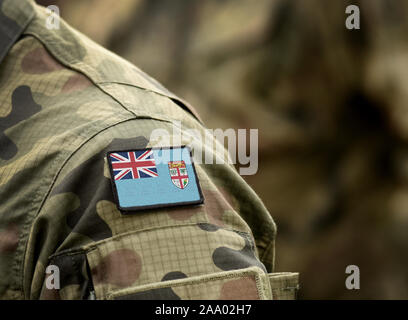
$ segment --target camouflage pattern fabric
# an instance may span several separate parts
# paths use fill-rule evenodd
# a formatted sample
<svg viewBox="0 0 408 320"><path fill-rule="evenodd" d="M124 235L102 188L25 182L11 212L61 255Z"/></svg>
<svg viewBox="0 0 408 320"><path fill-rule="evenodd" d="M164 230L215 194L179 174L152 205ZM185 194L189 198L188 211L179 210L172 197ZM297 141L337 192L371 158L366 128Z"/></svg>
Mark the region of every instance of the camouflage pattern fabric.
<svg viewBox="0 0 408 320"><path fill-rule="evenodd" d="M259 198L230 165L195 165L205 200L203 205L142 211L131 215L121 215L113 200L106 154L109 150L123 150L165 145L160 141L148 141L152 131L159 128L173 132L176 120L181 122L184 129L195 129L204 134L204 128L191 106L171 93L137 68L78 33L61 20L60 30L45 29L46 10L30 1L1 0L0 5L0 59L0 101L0 299L258 299L293 298L297 287L297 274L287 273L273 274L274 258L275 224ZM60 290L47 289L45 269L50 264L60 268Z"/></svg>

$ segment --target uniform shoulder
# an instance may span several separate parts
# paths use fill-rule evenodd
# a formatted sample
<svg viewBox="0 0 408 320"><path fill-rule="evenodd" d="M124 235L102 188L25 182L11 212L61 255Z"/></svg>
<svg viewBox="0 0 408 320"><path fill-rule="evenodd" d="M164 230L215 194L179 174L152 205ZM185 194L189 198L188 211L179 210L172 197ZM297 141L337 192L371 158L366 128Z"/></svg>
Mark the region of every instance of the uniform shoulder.
<svg viewBox="0 0 408 320"><path fill-rule="evenodd" d="M139 89L139 90L152 92L170 99L182 108L191 113L197 118L199 117L194 108L185 101L176 96L157 81L126 60L99 45L70 26L61 18L59 30L49 30L45 26L48 15L44 7L35 5L35 16L24 33L27 35L32 35L39 39L53 56L62 64L85 75L97 86L102 90L113 96L116 99L122 102L125 98L118 92L127 86ZM120 90L118 85L121 85Z"/></svg>

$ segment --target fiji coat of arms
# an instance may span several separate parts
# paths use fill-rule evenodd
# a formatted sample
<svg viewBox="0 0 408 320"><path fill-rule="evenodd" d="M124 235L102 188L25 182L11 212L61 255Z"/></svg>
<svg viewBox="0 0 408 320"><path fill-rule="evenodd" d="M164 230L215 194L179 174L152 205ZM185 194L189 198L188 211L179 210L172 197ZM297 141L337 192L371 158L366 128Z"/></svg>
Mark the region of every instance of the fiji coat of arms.
<svg viewBox="0 0 408 320"><path fill-rule="evenodd" d="M183 189L188 185L189 179L187 170L186 165L184 161L170 161L169 163L168 161L168 166L170 174L171 179L174 185L178 188Z"/></svg>

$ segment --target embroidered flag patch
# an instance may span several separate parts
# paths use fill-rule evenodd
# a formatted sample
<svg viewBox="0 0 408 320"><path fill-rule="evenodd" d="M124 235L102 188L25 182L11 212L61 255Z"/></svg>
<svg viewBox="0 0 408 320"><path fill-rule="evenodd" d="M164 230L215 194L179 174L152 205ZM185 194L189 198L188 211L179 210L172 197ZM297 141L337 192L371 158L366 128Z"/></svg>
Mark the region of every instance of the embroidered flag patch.
<svg viewBox="0 0 408 320"><path fill-rule="evenodd" d="M114 197L119 209L124 213L127 211L135 211L144 209L203 203L203 197L196 173L190 149L187 147L170 147L166 148L157 148L108 152L107 157L110 169L112 186L114 193Z"/></svg>

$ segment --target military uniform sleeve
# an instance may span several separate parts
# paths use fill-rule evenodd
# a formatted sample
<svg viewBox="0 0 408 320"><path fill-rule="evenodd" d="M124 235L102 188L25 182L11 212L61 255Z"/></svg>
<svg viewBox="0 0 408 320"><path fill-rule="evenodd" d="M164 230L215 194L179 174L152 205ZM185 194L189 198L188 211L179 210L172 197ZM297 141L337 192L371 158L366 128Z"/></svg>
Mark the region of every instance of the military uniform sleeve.
<svg viewBox="0 0 408 320"><path fill-rule="evenodd" d="M92 139L78 149L62 170L44 206L41 215L50 219L49 224L55 227L49 231L48 237L60 237L62 241L49 258L48 265L57 266L60 273L60 289L47 289L47 275L45 273L40 298L85 299L272 299L271 277L267 274L272 271L275 227L263 205L253 192L229 165L196 165L198 178L204 197L204 204L140 211L125 215L118 210L114 200L106 156L109 151L151 147L153 143L149 139L153 130L158 129L173 132L173 123L150 119L138 119L115 125Z"/></svg>

